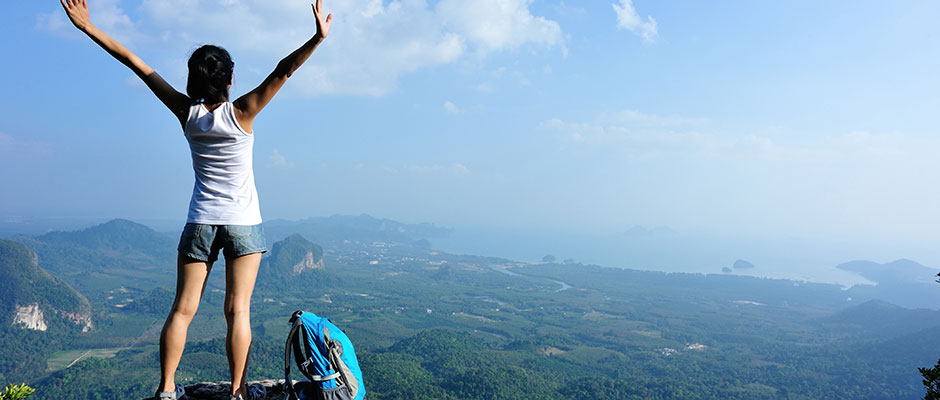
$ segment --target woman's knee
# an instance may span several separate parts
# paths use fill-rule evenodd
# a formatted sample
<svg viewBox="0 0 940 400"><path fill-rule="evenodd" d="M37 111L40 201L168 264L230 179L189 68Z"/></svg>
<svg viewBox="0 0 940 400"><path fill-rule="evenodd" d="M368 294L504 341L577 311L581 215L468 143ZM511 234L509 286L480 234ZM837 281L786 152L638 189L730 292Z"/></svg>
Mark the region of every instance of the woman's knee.
<svg viewBox="0 0 940 400"><path fill-rule="evenodd" d="M250 314L250 305L234 305L226 305L224 308L224 313L226 318L230 320L241 317L247 318Z"/></svg>
<svg viewBox="0 0 940 400"><path fill-rule="evenodd" d="M173 314L177 317L192 319L196 313L198 309L198 301L194 302L190 301L182 301L178 300L173 306L171 312Z"/></svg>

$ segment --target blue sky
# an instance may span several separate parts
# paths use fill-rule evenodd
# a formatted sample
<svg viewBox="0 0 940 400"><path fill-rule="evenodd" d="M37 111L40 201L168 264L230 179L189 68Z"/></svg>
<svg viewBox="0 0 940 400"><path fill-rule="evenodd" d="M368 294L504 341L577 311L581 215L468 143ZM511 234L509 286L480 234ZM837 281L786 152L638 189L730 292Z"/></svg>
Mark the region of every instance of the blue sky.
<svg viewBox="0 0 940 400"><path fill-rule="evenodd" d="M623 232L636 224L736 236L829 238L883 244L887 253L940 262L934 243L940 242L940 135L940 51L939 2L932 1L880 2L870 1L590 1L520 0L438 1L324 0L336 17L330 37L256 121L255 168L265 219L365 213L411 222L431 221L442 225L577 232ZM184 219L193 182L188 149L175 120L131 73L70 27L56 0L7 3L0 15L3 54L0 108L0 177L7 189L0 199L0 218L61 217ZM315 31L308 2L258 0L89 0L94 23L126 44L181 90L185 83L185 58L201 43L217 43L231 50L236 62L234 95L250 90L283 57Z"/></svg>

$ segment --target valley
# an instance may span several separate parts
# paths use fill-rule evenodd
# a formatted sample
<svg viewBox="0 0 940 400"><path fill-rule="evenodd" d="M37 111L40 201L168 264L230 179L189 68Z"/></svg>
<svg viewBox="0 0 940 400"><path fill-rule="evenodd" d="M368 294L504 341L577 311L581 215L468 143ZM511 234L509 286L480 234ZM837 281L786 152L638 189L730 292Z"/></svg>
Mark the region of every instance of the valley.
<svg viewBox="0 0 940 400"><path fill-rule="evenodd" d="M297 308L327 316L346 331L358 350L370 398L482 399L657 398L910 398L923 396L918 367L932 366L940 354L940 311L905 308L880 299L871 288L846 288L836 285L719 274L689 274L617 269L574 263L527 263L485 256L450 254L431 249L423 236L388 221L359 217L340 232L328 220L268 227L270 251L264 258L252 306L254 340L248 379L281 378L288 316ZM38 398L143 398L152 391L157 373L156 347L160 326L173 298L172 258L163 258L173 238L129 221L101 225L81 231L13 240L36 247L40 267L61 273L62 279L89 299L94 329L82 333L79 326L57 325L45 332L5 326L4 348L44 345L52 349L33 370L3 369L4 380L25 381L37 388ZM218 262L192 327L178 377L183 382L226 380L222 299L224 263ZM113 257L104 265L70 261L69 254L94 254L98 251ZM9 338L27 338L14 345Z"/></svg>

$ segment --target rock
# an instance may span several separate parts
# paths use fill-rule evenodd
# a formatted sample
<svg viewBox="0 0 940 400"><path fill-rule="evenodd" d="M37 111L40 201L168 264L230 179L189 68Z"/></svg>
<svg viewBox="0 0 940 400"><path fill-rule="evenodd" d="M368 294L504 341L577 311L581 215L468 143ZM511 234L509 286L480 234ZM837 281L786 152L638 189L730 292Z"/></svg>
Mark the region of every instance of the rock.
<svg viewBox="0 0 940 400"><path fill-rule="evenodd" d="M82 332L88 332L92 330L93 326L90 314L77 312L71 312L56 310L57 311L68 320L77 325L82 325Z"/></svg>
<svg viewBox="0 0 940 400"><path fill-rule="evenodd" d="M319 258L319 260L315 261L314 253L312 251L308 251L303 259L292 267L292 272L296 275L301 273L307 270L319 269L323 269L324 265L322 255Z"/></svg>
<svg viewBox="0 0 940 400"><path fill-rule="evenodd" d="M47 331L47 326L44 317L43 311L40 308L38 302L27 306L16 305L15 307L17 311L14 317L13 325L18 325L18 324L27 329L42 331Z"/></svg>
<svg viewBox="0 0 940 400"><path fill-rule="evenodd" d="M228 380L218 382L205 382L193 384L185 386L186 398L192 400L229 400L229 395L231 388L231 384ZM263 385L267 391L266 400L285 400L287 397L283 387L284 379L278 380L266 380L249 382L249 385L256 383ZM150 400L149 398L143 400Z"/></svg>

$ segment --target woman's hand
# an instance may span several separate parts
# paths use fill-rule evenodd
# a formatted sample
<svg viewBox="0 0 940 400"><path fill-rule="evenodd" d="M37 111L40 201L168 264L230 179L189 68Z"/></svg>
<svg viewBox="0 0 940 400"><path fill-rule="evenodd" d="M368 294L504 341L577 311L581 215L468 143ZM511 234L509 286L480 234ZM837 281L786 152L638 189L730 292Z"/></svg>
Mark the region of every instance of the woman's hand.
<svg viewBox="0 0 940 400"><path fill-rule="evenodd" d="M332 14L328 14L324 20L322 9L322 0L317 0L316 3L312 3L313 12L316 19L317 27L318 31L317 33L320 37L322 39L326 38L329 32L332 19Z"/></svg>
<svg viewBox="0 0 940 400"><path fill-rule="evenodd" d="M85 31L87 27L91 25L87 4L87 0L59 0L66 12L68 17L75 27L81 31Z"/></svg>

